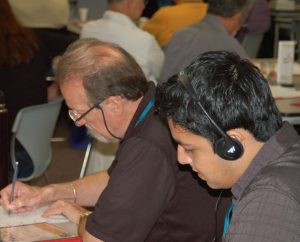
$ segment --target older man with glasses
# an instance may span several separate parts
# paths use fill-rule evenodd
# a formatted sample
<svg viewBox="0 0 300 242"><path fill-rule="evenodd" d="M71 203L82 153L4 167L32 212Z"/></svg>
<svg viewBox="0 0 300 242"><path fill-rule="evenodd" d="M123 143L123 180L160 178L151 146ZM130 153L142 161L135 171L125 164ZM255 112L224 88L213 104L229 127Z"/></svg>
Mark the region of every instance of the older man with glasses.
<svg viewBox="0 0 300 242"><path fill-rule="evenodd" d="M220 238L223 227L223 219L229 200L218 192L212 192L201 180L194 177L186 167L178 165L176 157L176 150L168 129L154 109L155 85L147 81L141 69L133 58L121 48L95 39L84 39L71 45L60 61L57 74L62 93L70 110L70 116L78 126L85 125L96 138L103 138L110 142L120 142L116 157L108 171L102 171L71 182L50 185L43 187L31 187L19 182L16 185L17 196L12 204L8 203L11 190L10 185L1 191L1 204L12 212L27 211L46 204L51 204L43 216L50 216L56 214L62 214L75 223L79 224L79 233L83 241L128 242L136 241L158 242L169 241L176 242L189 241L194 242L211 241L215 238ZM92 213L80 206L96 206Z"/></svg>

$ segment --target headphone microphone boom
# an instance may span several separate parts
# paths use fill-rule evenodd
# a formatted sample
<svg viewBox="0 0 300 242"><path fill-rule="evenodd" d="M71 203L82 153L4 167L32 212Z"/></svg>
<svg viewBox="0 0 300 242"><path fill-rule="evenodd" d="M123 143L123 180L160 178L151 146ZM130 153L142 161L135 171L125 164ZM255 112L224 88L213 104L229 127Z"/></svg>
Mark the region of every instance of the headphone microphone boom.
<svg viewBox="0 0 300 242"><path fill-rule="evenodd" d="M222 137L215 142L213 143L215 153L222 158L226 160L235 160L241 157L244 151L242 144L237 140L233 138L226 134L226 132L221 129L217 124L210 116L202 105L199 99L198 98L195 90L191 84L186 73L183 71L179 72L178 77L180 81L187 91L193 98L197 103L197 104L204 113L206 117L207 117L218 132Z"/></svg>

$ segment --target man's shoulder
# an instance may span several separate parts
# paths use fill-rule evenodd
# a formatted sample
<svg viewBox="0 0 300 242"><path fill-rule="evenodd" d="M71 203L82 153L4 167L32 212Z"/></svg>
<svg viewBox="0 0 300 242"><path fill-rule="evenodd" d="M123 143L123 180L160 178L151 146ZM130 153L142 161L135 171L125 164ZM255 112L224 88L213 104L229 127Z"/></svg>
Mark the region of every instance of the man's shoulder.
<svg viewBox="0 0 300 242"><path fill-rule="evenodd" d="M153 42L156 42L154 36L153 36L147 32L139 28L124 24L117 23L105 20L100 19L98 20L92 21L87 23L83 25L81 33L85 34L83 36L92 34L97 35L103 35L104 39L107 39L111 37L109 36L113 36L115 41L113 41L117 43L119 42L117 38L118 35L121 38L122 35L123 37L121 42L125 42L123 41L127 39L129 40L133 40L137 41L141 44L146 45Z"/></svg>
<svg viewBox="0 0 300 242"><path fill-rule="evenodd" d="M83 25L81 29L81 31L85 31L87 30L100 28L98 27L102 25L105 23L102 19L98 19L96 20L92 20L84 24Z"/></svg>
<svg viewBox="0 0 300 242"><path fill-rule="evenodd" d="M165 17L170 16L168 15L174 11L174 7L177 5L173 6L169 5L170 6L165 6L161 7L155 12L153 16L154 18L157 17Z"/></svg>
<svg viewBox="0 0 300 242"><path fill-rule="evenodd" d="M258 189L273 190L286 195L287 196L298 201L300 206L300 154L299 150L293 149L277 159L272 161L269 165L265 166L253 180L249 186L248 191L254 191Z"/></svg>
<svg viewBox="0 0 300 242"><path fill-rule="evenodd" d="M174 35L178 35L178 36L192 33L196 33L194 32L198 33L199 29L201 29L202 28L200 23L197 23L192 25L186 26L182 28L176 32L175 31Z"/></svg>
<svg viewBox="0 0 300 242"><path fill-rule="evenodd" d="M176 150L171 135L167 126L160 118L158 114L154 114L143 123L139 125L142 127L137 127L137 131L134 131L126 141L126 143L134 143L138 141L140 148L145 147L151 147L156 149L165 154L169 157L172 156L172 158L176 160Z"/></svg>
<svg viewBox="0 0 300 242"><path fill-rule="evenodd" d="M196 41L200 40L199 44L204 43L204 40L210 38L211 34L211 32L213 33L206 23L205 23L200 22L195 24L187 26L174 33L170 42L169 45L172 45L176 43L188 43L188 47L192 42L190 41Z"/></svg>
<svg viewBox="0 0 300 242"><path fill-rule="evenodd" d="M148 121L147 119L147 123L143 128L138 134L138 137L144 138L161 147L165 147L165 146L169 147L171 144L173 148L173 145L172 138L168 128L167 124L163 122L157 114L154 114Z"/></svg>

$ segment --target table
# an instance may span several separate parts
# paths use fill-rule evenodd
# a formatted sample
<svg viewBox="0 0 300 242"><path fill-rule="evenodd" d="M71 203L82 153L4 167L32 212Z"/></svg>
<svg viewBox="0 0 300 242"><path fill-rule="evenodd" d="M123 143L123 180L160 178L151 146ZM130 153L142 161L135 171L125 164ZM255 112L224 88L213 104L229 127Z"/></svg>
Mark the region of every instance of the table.
<svg viewBox="0 0 300 242"><path fill-rule="evenodd" d="M273 58L257 58L255 59L251 59L251 61L254 65L258 67L263 75L268 81L271 85L277 85L277 59ZM300 89L300 63L296 62L294 62L293 67L293 82L296 89Z"/></svg>
<svg viewBox="0 0 300 242"><path fill-rule="evenodd" d="M287 121L294 125L300 125L300 105L295 105L300 103L300 64L295 62L293 68L293 74L294 72L293 81L293 86L287 87L281 86L276 84L277 72L277 59L253 59L250 61L260 69L262 73L269 82L271 91L274 98L277 106L281 114L284 121Z"/></svg>
<svg viewBox="0 0 300 242"><path fill-rule="evenodd" d="M295 125L300 125L300 90L296 90L296 88L294 87L284 87L277 85L270 85L271 90L277 106L281 114L284 121L288 121L290 124Z"/></svg>
<svg viewBox="0 0 300 242"><path fill-rule="evenodd" d="M47 206L42 207L34 210L22 213L14 213L8 214L6 210L0 205L0 241L7 242L12 242L10 241L18 242L41 241L54 240L52 239L58 240L72 238L72 240L77 237L78 238L77 228L76 224L72 223L63 216L59 215L52 216L45 218L41 216L43 212L47 209Z"/></svg>
<svg viewBox="0 0 300 242"><path fill-rule="evenodd" d="M50 224L45 222L41 223L33 224L10 227L0 228L0 241L5 242L9 242L13 241L15 242L44 241L70 241L77 242L81 241L77 233L77 225L70 222L58 223Z"/></svg>
<svg viewBox="0 0 300 242"><path fill-rule="evenodd" d="M288 121L290 124L295 125L300 125L300 90L296 90L296 88L294 87L284 87L277 85L270 85L271 90L277 106L281 114L284 121Z"/></svg>
<svg viewBox="0 0 300 242"><path fill-rule="evenodd" d="M300 125L300 96L299 98L295 98L279 99L276 100L276 104L281 114L284 121L288 121L290 124L295 125Z"/></svg>

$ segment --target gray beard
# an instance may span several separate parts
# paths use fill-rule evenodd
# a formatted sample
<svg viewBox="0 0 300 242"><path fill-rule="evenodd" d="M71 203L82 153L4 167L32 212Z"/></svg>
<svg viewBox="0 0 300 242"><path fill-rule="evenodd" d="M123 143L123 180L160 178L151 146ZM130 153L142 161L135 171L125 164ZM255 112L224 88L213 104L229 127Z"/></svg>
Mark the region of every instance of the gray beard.
<svg viewBox="0 0 300 242"><path fill-rule="evenodd" d="M87 131L88 135L94 138L103 143L113 143L113 142L105 137L102 137L104 136L98 134L91 129L88 125L86 125L87 129Z"/></svg>

